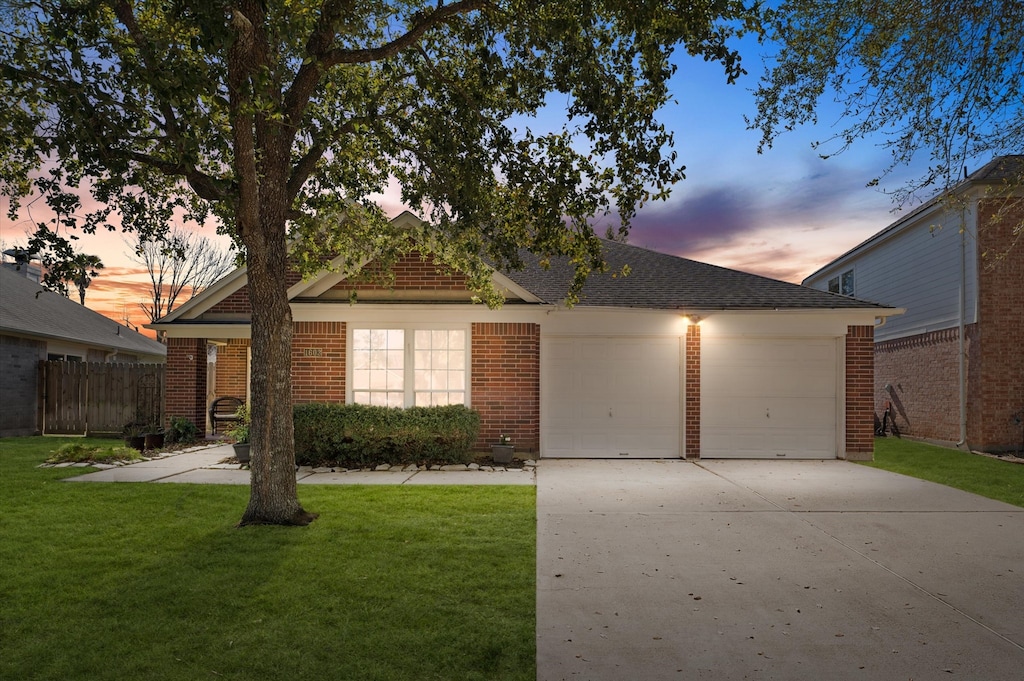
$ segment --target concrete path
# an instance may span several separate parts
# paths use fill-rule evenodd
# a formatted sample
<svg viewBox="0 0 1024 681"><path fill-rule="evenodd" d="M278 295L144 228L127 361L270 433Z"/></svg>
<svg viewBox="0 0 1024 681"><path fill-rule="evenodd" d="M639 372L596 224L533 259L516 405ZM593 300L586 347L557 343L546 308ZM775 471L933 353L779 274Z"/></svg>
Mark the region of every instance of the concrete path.
<svg viewBox="0 0 1024 681"><path fill-rule="evenodd" d="M538 469L537 622L538 680L549 681L568 679L657 681L663 679L902 680L955 679L1020 681L1024 676L1024 510L938 485L845 462L755 461L591 461L545 460Z"/></svg>
<svg viewBox="0 0 1024 681"><path fill-rule="evenodd" d="M231 445L220 445L200 450L103 470L65 479L70 482L139 482L249 485L251 472L236 465L224 465L219 463L234 454ZM361 472L320 472L308 467L302 467L296 473L298 484L327 484L450 485L472 484L485 485L535 485L534 468L487 471L383 471Z"/></svg>

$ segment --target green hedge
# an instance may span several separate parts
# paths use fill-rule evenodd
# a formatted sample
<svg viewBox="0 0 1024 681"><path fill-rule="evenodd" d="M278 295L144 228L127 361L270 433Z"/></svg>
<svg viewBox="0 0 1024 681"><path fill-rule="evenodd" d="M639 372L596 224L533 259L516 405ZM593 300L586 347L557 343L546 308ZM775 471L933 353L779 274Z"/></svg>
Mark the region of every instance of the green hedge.
<svg viewBox="0 0 1024 681"><path fill-rule="evenodd" d="M300 465L350 467L355 468L379 464L467 463L471 457L471 449L478 436L480 421L478 413L462 405L435 407L414 407L406 409L350 404L311 403L296 405L294 411L296 461Z"/></svg>

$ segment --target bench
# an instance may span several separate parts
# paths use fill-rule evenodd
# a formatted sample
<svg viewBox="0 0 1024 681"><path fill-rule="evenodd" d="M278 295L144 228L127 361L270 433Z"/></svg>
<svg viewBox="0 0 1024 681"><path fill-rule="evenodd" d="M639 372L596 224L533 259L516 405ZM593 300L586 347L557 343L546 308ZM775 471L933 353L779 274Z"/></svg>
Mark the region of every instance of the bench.
<svg viewBox="0 0 1024 681"><path fill-rule="evenodd" d="M238 410L245 402L239 398L226 396L214 399L210 406L208 415L212 430L212 434L217 434L218 423L237 423L240 419L237 414Z"/></svg>

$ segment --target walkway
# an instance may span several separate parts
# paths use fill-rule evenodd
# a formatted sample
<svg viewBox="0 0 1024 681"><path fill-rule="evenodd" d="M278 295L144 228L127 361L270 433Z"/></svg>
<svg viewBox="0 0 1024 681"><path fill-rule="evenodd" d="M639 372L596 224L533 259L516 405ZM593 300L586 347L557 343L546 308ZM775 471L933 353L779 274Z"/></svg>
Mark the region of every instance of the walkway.
<svg viewBox="0 0 1024 681"><path fill-rule="evenodd" d="M231 445L221 445L122 466L114 467L66 479L71 482L144 482L249 485L250 472L236 464L220 463L234 454ZM301 467L296 472L297 484L318 484L455 485L466 484L489 485L535 485L534 467L529 466L522 469L466 470L445 466L446 470L402 470L333 472L328 469Z"/></svg>

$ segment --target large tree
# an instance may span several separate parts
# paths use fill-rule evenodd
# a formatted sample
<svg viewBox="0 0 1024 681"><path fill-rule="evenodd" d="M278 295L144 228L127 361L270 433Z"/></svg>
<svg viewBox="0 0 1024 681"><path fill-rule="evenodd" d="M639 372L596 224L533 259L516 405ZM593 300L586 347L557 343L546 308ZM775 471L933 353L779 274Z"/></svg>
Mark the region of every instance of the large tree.
<svg viewBox="0 0 1024 681"><path fill-rule="evenodd" d="M914 2L886 0L786 0L768 15L768 37L779 46L756 93L759 112L750 124L763 132L762 147L769 147L778 134L801 124L818 124L821 98L832 97L842 110L837 121L832 119L817 147L824 156L840 153L862 139L885 146L891 153L891 163L871 182L875 185L892 172L911 166L925 169L893 192L900 203L924 189L929 193L951 189L963 175L964 169L1001 155L1024 153L1024 4L1016 0L952 0L945 2ZM1023 164L1007 182L1006 193L1024 185Z"/></svg>
<svg viewBox="0 0 1024 681"><path fill-rule="evenodd" d="M89 191L101 207L84 215L82 229L108 228L115 211L123 228L149 234L153 225L214 215L245 255L252 308L252 485L242 523L306 523L313 517L300 507L295 488L290 373L291 315L284 282L289 262L308 273L322 267L328 254L343 253L352 268L372 257L386 261L403 249L424 248L464 274L486 302L497 303L485 263L516 268L521 247L545 256L567 255L576 268L575 291L589 272L607 267L588 219L600 212L620 218L623 232L643 200L663 197L682 175L668 132L655 115L667 101L675 50L720 62L730 82L741 73L738 56L726 42L740 31L757 27L757 13L739 0L578 0L563 2L524 0L221 0L37 0L5 3L0 40L3 97L0 178L11 195L25 195L31 182L54 203L67 202L71 187ZM390 234L385 216L372 197L395 181L405 203L426 217L429 226L418 234ZM534 116L548 103L568 115L555 131L535 129Z"/></svg>

